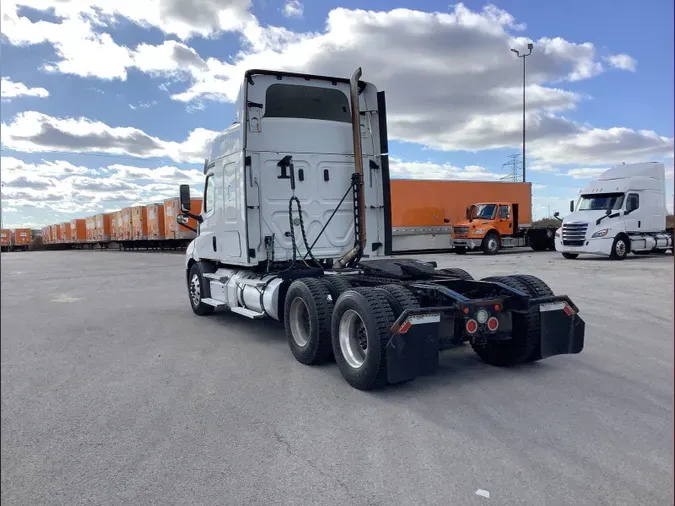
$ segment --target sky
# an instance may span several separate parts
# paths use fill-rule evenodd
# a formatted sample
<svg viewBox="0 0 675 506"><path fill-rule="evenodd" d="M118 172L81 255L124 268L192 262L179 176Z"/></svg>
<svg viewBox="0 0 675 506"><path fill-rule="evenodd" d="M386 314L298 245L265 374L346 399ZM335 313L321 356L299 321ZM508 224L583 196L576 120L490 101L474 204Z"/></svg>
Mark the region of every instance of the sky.
<svg viewBox="0 0 675 506"><path fill-rule="evenodd" d="M667 169L668 206L672 213L673 159L673 0L651 0L639 3L622 0L506 0L494 3L471 1L453 4L432 0L305 0L3 0L1 4L1 142L2 216L5 227L40 226L177 196L180 183L190 183L197 193L203 189L202 167L212 138L230 125L235 115L233 103L246 68L264 68L349 77L361 65L364 79L387 92L392 177L407 178L495 180L510 177L509 156L522 152L522 61L510 49L525 50L530 41L534 51L527 58L527 180L533 183L533 215L538 219L559 211L563 217L582 186L610 166L625 162L661 161Z"/></svg>

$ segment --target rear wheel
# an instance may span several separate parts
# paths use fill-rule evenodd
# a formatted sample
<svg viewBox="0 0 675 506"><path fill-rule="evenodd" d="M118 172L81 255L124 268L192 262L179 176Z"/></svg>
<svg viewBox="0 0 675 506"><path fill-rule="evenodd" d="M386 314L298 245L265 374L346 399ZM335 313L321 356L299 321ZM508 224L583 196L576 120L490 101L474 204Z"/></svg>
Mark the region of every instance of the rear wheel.
<svg viewBox="0 0 675 506"><path fill-rule="evenodd" d="M494 231L490 231L485 237L482 242L482 249L484 254L492 255L498 253L500 246L500 242L498 234Z"/></svg>
<svg viewBox="0 0 675 506"><path fill-rule="evenodd" d="M328 275L320 278L322 282L331 294L333 303L337 300L342 293L348 290L352 287L350 282L346 278L345 276L337 275Z"/></svg>
<svg viewBox="0 0 675 506"><path fill-rule="evenodd" d="M562 255L565 259L574 259L578 258L579 254L575 253L573 253L563 252Z"/></svg>
<svg viewBox="0 0 675 506"><path fill-rule="evenodd" d="M483 345L471 345L476 354L485 362L494 366L504 367L516 365L533 360L538 354L538 348L540 340L540 324L538 313L531 312L521 315L513 312L512 339L500 341L489 340ZM529 295L531 291L526 284L511 276L495 276L481 279L484 281L494 281Z"/></svg>
<svg viewBox="0 0 675 506"><path fill-rule="evenodd" d="M192 309L195 314L202 316L212 314L215 310L214 306L204 303L202 299L207 298L208 289L205 285L205 280L203 277L201 269L198 263L194 262L189 270L188 277L188 293Z"/></svg>
<svg viewBox="0 0 675 506"><path fill-rule="evenodd" d="M380 296L377 289L369 288L359 288L345 291L336 302L332 317L331 329L332 347L336 362L342 375L351 386L360 390L369 390L384 387L387 383L386 347L389 335L389 330L395 319L394 315L386 299Z"/></svg>
<svg viewBox="0 0 675 506"><path fill-rule="evenodd" d="M316 365L327 361L331 358L332 352L330 333L330 321L333 305L330 292L319 279L311 278L303 278L293 282L288 289L284 303L284 323L288 344L296 360L306 365Z"/></svg>

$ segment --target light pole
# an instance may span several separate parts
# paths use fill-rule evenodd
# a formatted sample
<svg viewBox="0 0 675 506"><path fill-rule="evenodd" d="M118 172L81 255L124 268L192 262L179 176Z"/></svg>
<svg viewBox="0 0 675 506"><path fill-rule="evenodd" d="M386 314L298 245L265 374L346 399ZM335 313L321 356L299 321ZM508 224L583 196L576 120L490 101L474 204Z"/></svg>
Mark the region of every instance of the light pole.
<svg viewBox="0 0 675 506"><path fill-rule="evenodd" d="M522 143L522 164L523 182L527 181L526 180L526 162L525 157L526 135L526 119L525 115L526 107L526 73L525 60L532 52L533 47L533 43L529 42L527 47L529 51L527 54L520 54L518 50L514 49L510 50L523 60L523 123L522 134L523 138Z"/></svg>

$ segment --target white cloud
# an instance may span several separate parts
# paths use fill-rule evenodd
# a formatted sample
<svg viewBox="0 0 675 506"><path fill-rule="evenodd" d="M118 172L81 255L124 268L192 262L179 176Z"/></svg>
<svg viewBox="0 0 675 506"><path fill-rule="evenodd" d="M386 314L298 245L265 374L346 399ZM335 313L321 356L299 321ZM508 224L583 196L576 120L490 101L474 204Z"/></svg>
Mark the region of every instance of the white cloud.
<svg viewBox="0 0 675 506"><path fill-rule="evenodd" d="M613 68L635 72L637 65L637 61L632 57L626 54L616 54L606 57L605 59L609 64Z"/></svg>
<svg viewBox="0 0 675 506"><path fill-rule="evenodd" d="M199 128L190 132L185 140L180 142L162 140L147 134L139 129L131 127L111 127L103 123L83 118L57 118L34 111L21 112L9 123L3 123L0 137L5 148L27 152L51 152L68 151L80 153L94 152L133 156L141 158L167 158L177 162L201 163L207 157L209 145L217 132Z"/></svg>
<svg viewBox="0 0 675 506"><path fill-rule="evenodd" d="M194 194L200 194L203 187L203 176L200 171L192 169L180 169L172 166L150 167L141 167L115 164L104 167L91 168L76 166L62 160L33 164L11 157L1 157L4 187L2 188L3 212L10 208L25 214L28 209L39 209L48 211L50 222L54 221L53 216L57 214L70 215L114 210L132 204L146 204L177 195L179 185L185 183L190 184Z"/></svg>
<svg viewBox="0 0 675 506"><path fill-rule="evenodd" d="M460 168L450 164L443 164L427 161L404 161L394 157L390 157L390 172L392 178L415 179L451 179L474 180L499 180L506 175L491 172L481 166L471 165Z"/></svg>
<svg viewBox="0 0 675 506"><path fill-rule="evenodd" d="M304 9L303 5L300 1L296 0L287 0L284 5L282 10L282 14L286 17L292 17L301 18L304 13Z"/></svg>
<svg viewBox="0 0 675 506"><path fill-rule="evenodd" d="M594 167L596 168L577 168L566 171L566 175L570 176L575 179L586 179L597 178L601 174L606 171L609 167L600 168Z"/></svg>
<svg viewBox="0 0 675 506"><path fill-rule="evenodd" d="M521 66L508 49L523 47L530 40L519 33L526 29L507 12L491 5L474 12L460 3L447 12L422 12L405 8L382 12L337 8L330 11L323 32L294 33L282 27L262 26L250 12L250 0L200 0L198 6L178 0L147 0L143 2L110 2L102 0L64 0L55 4L46 0L3 1L3 36L14 45L50 42L61 59L46 66L48 70L104 79L126 79L128 70L133 68L166 81L163 85L173 100L185 102L190 111L202 109L205 101L234 101L244 72L247 68L272 68L332 75L350 76L357 61L364 69L364 77L387 91L390 135L393 139L418 143L440 150L479 150L519 147L521 139ZM673 140L653 132L616 128L602 130L572 122L560 114L577 107L586 97L561 87L567 82L588 79L610 68L634 70L636 61L623 53L600 58L593 43L568 41L558 37L542 37L534 41L534 52L528 59L528 144L532 167L572 163L582 165L605 164L656 157L673 151ZM202 57L184 42L166 40L160 45L141 44L133 50L116 44L104 30L121 16L141 26L155 27L184 41L194 36L213 36L223 31L235 31L243 36L242 48L230 62ZM59 22L33 22L16 14L18 4L43 10L52 9ZM104 147L104 152L133 153L133 146ZM184 149L164 146L160 149L136 148L142 154ZM155 139L138 130L134 134L150 145ZM127 136L116 129L115 135Z"/></svg>
<svg viewBox="0 0 675 506"><path fill-rule="evenodd" d="M14 82L6 78L2 78L0 85L1 97L4 100L11 100L11 99L23 96L45 98L49 96L49 92L45 88L39 87L28 88L25 84L18 82Z"/></svg>

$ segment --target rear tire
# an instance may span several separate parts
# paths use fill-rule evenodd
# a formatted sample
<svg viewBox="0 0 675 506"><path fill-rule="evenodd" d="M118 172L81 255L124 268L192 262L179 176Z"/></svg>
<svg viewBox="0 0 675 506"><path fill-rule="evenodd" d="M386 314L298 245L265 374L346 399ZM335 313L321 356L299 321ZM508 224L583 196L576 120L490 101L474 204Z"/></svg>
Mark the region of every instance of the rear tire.
<svg viewBox="0 0 675 506"><path fill-rule="evenodd" d="M333 305L330 292L320 280L315 278L303 278L295 281L289 287L284 300L284 323L288 344L292 353L298 362L307 365L317 365L330 360L332 353L330 330L330 321Z"/></svg>
<svg viewBox="0 0 675 506"><path fill-rule="evenodd" d="M407 288L401 285L393 284L389 284L376 287L375 292L380 293L386 298L394 315L394 319L396 319L407 309L415 309L420 307L419 302L413 293Z"/></svg>
<svg viewBox="0 0 675 506"><path fill-rule="evenodd" d="M203 302L203 299L206 298L208 293L199 263L194 262L190 268L187 281L188 291L191 307L194 313L200 316L210 315L214 312L215 307Z"/></svg>
<svg viewBox="0 0 675 506"><path fill-rule="evenodd" d="M494 231L490 231L484 238L482 242L482 249L484 254L489 255L493 255L498 253L500 248L500 239L498 234Z"/></svg>
<svg viewBox="0 0 675 506"><path fill-rule="evenodd" d="M520 315L514 313L512 335L511 340L497 341L489 341L484 345L471 345L475 353L487 364L500 367L509 367L533 360L538 354L538 349L540 341L540 322L538 313L533 312ZM507 276L496 276L481 279L484 281L491 281L498 282L529 295L531 291L526 284L513 277Z"/></svg>
<svg viewBox="0 0 675 506"><path fill-rule="evenodd" d="M336 302L332 317L331 332L333 353L340 372L347 382L353 387L360 390L370 390L384 387L387 383L386 347L389 336L389 330L395 319L387 300L379 295L379 290L371 288L359 288L345 291Z"/></svg>
<svg viewBox="0 0 675 506"><path fill-rule="evenodd" d="M570 259L570 260L578 258L579 254L577 253L573 253L563 252L562 255L565 259Z"/></svg>
<svg viewBox="0 0 675 506"><path fill-rule="evenodd" d="M329 275L321 278L320 279L324 285L328 290L331 294L333 303L335 303L341 294L348 290L352 288L351 283L344 276L338 275Z"/></svg>

